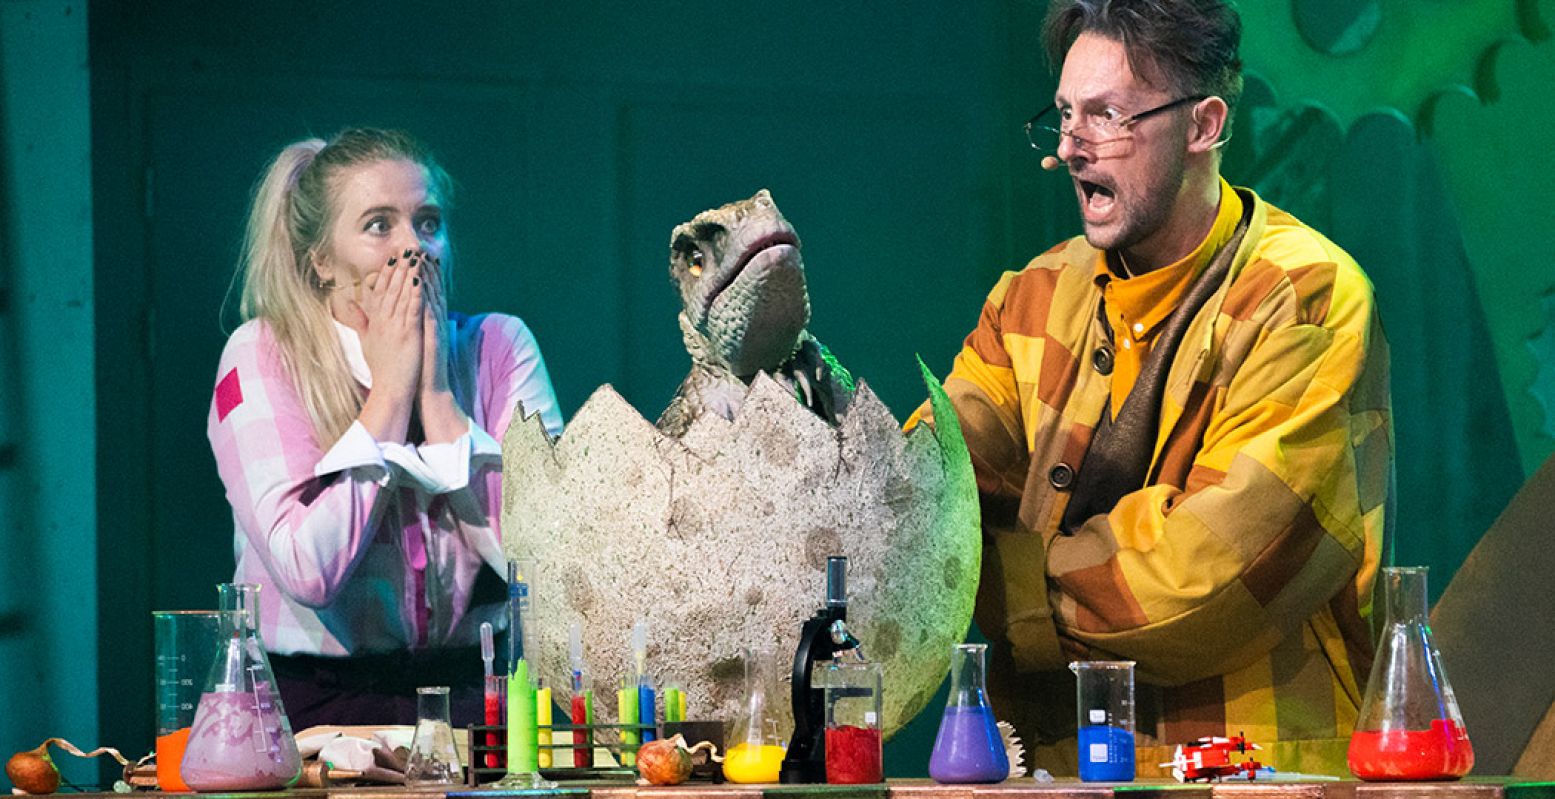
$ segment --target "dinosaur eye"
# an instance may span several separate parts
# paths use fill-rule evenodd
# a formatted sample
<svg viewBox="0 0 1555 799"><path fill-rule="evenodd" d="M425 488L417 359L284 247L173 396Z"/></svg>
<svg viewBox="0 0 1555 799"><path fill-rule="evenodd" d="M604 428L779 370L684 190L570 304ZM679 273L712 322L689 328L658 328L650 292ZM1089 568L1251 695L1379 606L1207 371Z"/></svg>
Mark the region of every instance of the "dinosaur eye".
<svg viewBox="0 0 1555 799"><path fill-rule="evenodd" d="M689 272L694 277L700 277L704 267L704 255L700 249L692 249L688 256Z"/></svg>

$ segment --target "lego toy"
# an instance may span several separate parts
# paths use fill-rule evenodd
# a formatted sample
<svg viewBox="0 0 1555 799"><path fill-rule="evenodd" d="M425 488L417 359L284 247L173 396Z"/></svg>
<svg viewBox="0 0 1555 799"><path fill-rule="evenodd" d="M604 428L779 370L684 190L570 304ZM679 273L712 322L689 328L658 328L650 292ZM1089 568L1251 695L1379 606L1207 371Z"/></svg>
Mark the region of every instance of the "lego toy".
<svg viewBox="0 0 1555 799"><path fill-rule="evenodd" d="M1256 772L1264 765L1251 759L1240 762L1232 762L1232 753L1246 754L1250 750L1260 750L1260 745L1248 742L1243 735L1228 737L1202 737L1191 743L1177 746L1170 762L1160 764L1162 768L1170 767L1172 776L1180 782L1217 781L1243 773L1246 779L1253 780L1257 778Z"/></svg>

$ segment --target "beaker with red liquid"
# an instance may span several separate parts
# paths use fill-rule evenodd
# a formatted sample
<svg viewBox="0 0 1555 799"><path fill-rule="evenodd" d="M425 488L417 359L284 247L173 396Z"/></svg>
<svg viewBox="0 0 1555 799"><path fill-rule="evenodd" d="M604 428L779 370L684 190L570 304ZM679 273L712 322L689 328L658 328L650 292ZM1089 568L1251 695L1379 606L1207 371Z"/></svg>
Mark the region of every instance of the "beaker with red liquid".
<svg viewBox="0 0 1555 799"><path fill-rule="evenodd" d="M1386 602L1386 618L1354 733L1348 749L1348 764L1353 774L1364 780L1453 780L1470 772L1475 759L1459 708L1432 639L1427 612L1427 567L1391 567L1381 570Z"/></svg>
<svg viewBox="0 0 1555 799"><path fill-rule="evenodd" d="M834 660L816 675L824 690L825 726L824 734L826 782L830 784L871 784L883 782L881 670L879 664L861 660Z"/></svg>

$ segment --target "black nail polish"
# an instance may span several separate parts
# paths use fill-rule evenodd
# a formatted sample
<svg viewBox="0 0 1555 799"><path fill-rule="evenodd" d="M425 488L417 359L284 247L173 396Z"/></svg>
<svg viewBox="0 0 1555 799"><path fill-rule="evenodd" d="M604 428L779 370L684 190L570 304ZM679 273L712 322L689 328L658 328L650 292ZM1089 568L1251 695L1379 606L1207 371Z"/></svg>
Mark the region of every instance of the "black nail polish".
<svg viewBox="0 0 1555 799"><path fill-rule="evenodd" d="M391 257L387 263L388 266L392 266L396 264L399 258L396 257Z"/></svg>
<svg viewBox="0 0 1555 799"><path fill-rule="evenodd" d="M411 281L413 286L419 286L420 282L419 277L413 277Z"/></svg>
<svg viewBox="0 0 1555 799"><path fill-rule="evenodd" d="M406 249L402 256L408 258L412 255L413 249Z"/></svg>

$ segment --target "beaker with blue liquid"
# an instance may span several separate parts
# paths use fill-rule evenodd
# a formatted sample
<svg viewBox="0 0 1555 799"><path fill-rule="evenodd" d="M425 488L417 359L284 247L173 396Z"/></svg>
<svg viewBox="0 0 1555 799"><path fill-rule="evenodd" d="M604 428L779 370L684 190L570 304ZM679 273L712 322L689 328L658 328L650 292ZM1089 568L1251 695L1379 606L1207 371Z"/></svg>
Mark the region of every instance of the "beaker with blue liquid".
<svg viewBox="0 0 1555 799"><path fill-rule="evenodd" d="M1078 717L1078 766L1080 779L1087 782L1126 782L1135 779L1135 747L1134 661L1079 661L1069 664L1077 679Z"/></svg>

